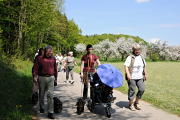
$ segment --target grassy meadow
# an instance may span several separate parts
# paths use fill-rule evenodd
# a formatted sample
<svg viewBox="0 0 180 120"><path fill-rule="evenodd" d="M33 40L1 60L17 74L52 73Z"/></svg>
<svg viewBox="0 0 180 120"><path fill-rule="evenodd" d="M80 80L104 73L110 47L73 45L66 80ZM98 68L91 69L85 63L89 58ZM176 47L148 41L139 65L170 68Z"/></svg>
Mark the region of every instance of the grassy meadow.
<svg viewBox="0 0 180 120"><path fill-rule="evenodd" d="M147 69L148 79L145 83L146 89L142 99L152 104L158 108L162 109L170 113L177 114L179 117L180 115L180 62L147 62ZM113 60L113 62L111 61L106 62L104 61L100 61L103 63L109 63L113 65L119 69L123 76L125 75L124 66L124 62L120 62L116 61ZM117 89L126 94L128 93L128 86L126 81L124 77L123 86L122 86L118 88ZM78 70L76 67L75 71L79 73L80 71L80 67ZM80 59L77 59L78 65L80 65Z"/></svg>

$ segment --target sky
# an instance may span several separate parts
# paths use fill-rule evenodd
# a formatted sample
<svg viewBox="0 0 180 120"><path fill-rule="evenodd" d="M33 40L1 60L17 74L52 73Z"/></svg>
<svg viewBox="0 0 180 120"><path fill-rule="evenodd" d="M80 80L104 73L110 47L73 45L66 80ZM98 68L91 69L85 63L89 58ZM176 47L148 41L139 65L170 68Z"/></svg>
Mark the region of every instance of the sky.
<svg viewBox="0 0 180 120"><path fill-rule="evenodd" d="M66 0L64 4L64 11L66 14L68 19L73 19L74 21L79 27L82 31L82 35L104 34L104 33L133 35L134 36L138 36L148 42L154 42L158 40L167 41L168 45L176 45L174 46L180 45L180 0Z"/></svg>

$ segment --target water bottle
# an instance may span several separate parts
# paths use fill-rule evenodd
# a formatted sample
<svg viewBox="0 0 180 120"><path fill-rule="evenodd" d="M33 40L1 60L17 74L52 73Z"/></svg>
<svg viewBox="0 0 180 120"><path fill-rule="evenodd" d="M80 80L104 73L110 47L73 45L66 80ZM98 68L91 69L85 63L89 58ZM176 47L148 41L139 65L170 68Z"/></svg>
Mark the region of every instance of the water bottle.
<svg viewBox="0 0 180 120"><path fill-rule="evenodd" d="M90 76L90 81L93 82L93 76Z"/></svg>

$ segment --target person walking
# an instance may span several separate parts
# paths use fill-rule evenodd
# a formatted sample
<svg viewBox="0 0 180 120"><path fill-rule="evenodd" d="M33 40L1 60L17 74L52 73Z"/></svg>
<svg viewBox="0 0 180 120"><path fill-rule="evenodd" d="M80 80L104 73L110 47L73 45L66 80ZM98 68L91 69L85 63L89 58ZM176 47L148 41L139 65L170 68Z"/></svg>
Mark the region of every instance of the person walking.
<svg viewBox="0 0 180 120"><path fill-rule="evenodd" d="M78 66L76 62L74 56L73 58L73 53L71 50L68 54L70 55L64 60L64 67L63 67L64 69L66 65L66 82L69 83L73 84L74 82L74 63L77 67L78 69ZM69 73L71 76L71 81L69 81Z"/></svg>
<svg viewBox="0 0 180 120"><path fill-rule="evenodd" d="M88 78L88 74L91 74L89 73L93 74L95 73L95 69L93 68L95 68L95 64L96 62L99 67L100 63L100 62L98 58L95 54L92 54L93 49L92 44L91 46L90 44L86 46L87 54L83 55L81 61L81 72L80 76L83 80L84 84L83 97L85 99L87 98L88 92L88 85L89 87L88 82L89 84L88 80L91 78Z"/></svg>
<svg viewBox="0 0 180 120"><path fill-rule="evenodd" d="M56 54L56 60L58 72L62 71L61 70L62 62L63 62L63 58L60 52L58 56L58 54Z"/></svg>
<svg viewBox="0 0 180 120"><path fill-rule="evenodd" d="M39 56L35 62L34 66L33 67L33 80L36 84L38 81L39 91L39 98L40 112L43 113L44 113L44 96L45 92L47 93L48 109L48 118L53 119L54 119L53 110L54 110L53 101L54 86L54 82L58 83L57 82L57 69L56 60L54 56L52 56L52 47L50 46L46 46L44 56ZM37 73L38 75L38 80L37 77Z"/></svg>
<svg viewBox="0 0 180 120"><path fill-rule="evenodd" d="M64 56L63 60L64 64L66 59L67 59L67 55L65 53ZM66 72L66 66L64 66L63 71ZM66 65L67 65L67 64L66 63Z"/></svg>
<svg viewBox="0 0 180 120"><path fill-rule="evenodd" d="M41 47L38 51L38 53L35 57L33 62L34 64L36 60L39 56L43 56L44 54L44 49L42 48Z"/></svg>
<svg viewBox="0 0 180 120"><path fill-rule="evenodd" d="M34 60L33 63L35 63L35 62L39 56L43 56L44 54L44 50L45 49L41 48L37 51L39 51L38 54L39 55L36 55ZM37 84L33 82L33 92L37 92L38 91L37 87L38 85ZM32 71L33 73L33 69L32 67ZM35 88L36 86L36 90Z"/></svg>
<svg viewBox="0 0 180 120"><path fill-rule="evenodd" d="M145 60L140 54L141 48L139 44L134 44L132 48L133 52L133 54L127 57L127 58L124 64L125 67L126 79L128 83L129 91L128 89L128 94L129 106L130 110L135 111L137 108L137 110L141 110L141 106L139 105L139 101L141 98L145 90L145 86L144 81L147 80L146 64ZM133 104L134 97L136 86L138 87L138 92L137 92L135 101Z"/></svg>

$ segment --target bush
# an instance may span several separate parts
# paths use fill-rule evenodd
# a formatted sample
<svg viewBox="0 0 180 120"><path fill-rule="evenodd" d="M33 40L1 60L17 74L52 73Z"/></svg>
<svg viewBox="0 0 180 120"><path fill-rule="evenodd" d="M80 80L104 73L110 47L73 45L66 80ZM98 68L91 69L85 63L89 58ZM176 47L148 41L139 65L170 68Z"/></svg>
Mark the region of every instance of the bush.
<svg viewBox="0 0 180 120"><path fill-rule="evenodd" d="M151 56L152 61L156 61L159 60L159 57L157 53L153 53Z"/></svg>

